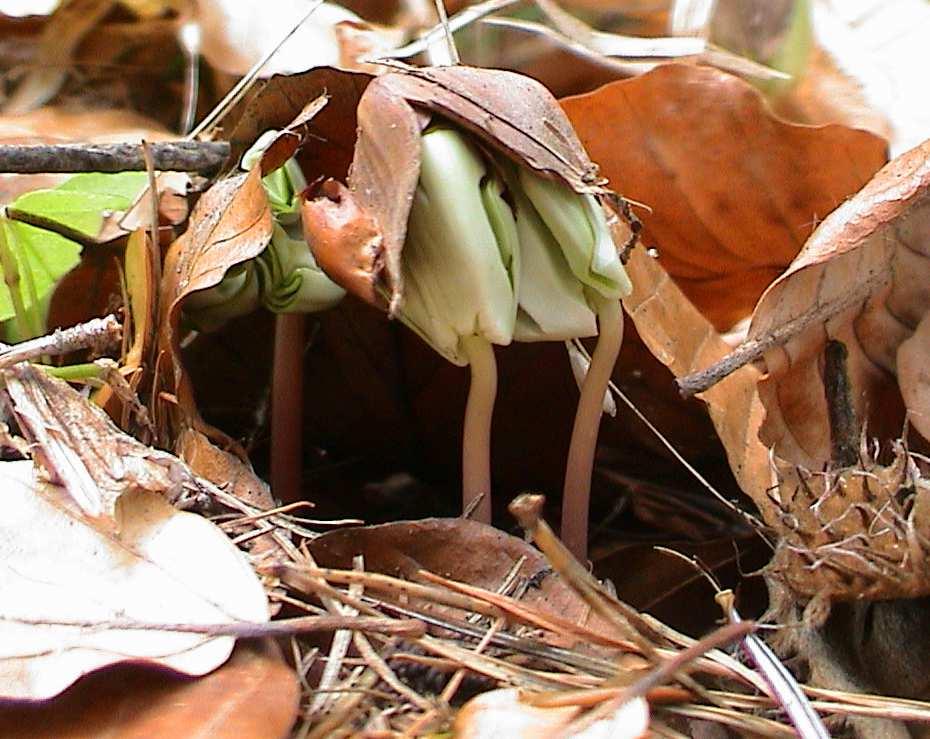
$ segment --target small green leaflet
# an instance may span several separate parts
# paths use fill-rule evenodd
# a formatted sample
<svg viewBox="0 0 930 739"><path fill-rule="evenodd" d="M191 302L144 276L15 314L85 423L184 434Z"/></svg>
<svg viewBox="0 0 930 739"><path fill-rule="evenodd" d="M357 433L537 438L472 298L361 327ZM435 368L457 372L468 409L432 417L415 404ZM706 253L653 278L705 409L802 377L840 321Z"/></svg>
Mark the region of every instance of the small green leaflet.
<svg viewBox="0 0 930 739"><path fill-rule="evenodd" d="M78 239L95 241L99 239L107 218L114 213L121 213L130 209L147 185L148 179L146 172L125 172L116 174L90 173L76 175L54 189L35 190L18 197L7 209L11 218L45 228Z"/></svg>
<svg viewBox="0 0 930 739"><path fill-rule="evenodd" d="M33 294L41 302L42 298L49 293L58 281L79 263L81 249L80 245L55 233L3 217L0 223L3 229L6 243L16 260L20 275L18 291L27 310L33 305ZM9 288L4 280L0 285L0 321L12 318L15 314ZM32 287L28 281L31 273Z"/></svg>

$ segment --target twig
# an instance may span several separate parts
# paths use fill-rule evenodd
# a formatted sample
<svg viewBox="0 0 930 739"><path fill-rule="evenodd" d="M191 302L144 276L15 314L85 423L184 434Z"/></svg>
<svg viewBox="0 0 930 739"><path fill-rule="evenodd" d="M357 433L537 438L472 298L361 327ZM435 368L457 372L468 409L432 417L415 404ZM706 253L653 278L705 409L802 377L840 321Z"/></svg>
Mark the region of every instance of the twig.
<svg viewBox="0 0 930 739"><path fill-rule="evenodd" d="M745 341L733 351L706 369L681 377L677 381L681 394L686 398L707 390L740 368L762 357L767 351L785 344L812 325L822 323L865 300L878 287L878 281L873 279L866 281L844 293L839 299L823 304L818 304L809 310L758 338Z"/></svg>
<svg viewBox="0 0 930 739"><path fill-rule="evenodd" d="M321 615L297 617L263 623L242 621L238 622L208 624L186 623L158 623L125 619L102 621L82 621L0 616L0 621L29 625L70 627L102 631L131 630L201 634L209 636L232 636L238 638L255 638L346 629L414 638L425 635L426 626L423 622L413 619L398 619L375 617Z"/></svg>
<svg viewBox="0 0 930 739"><path fill-rule="evenodd" d="M594 611L612 625L623 638L629 639L641 650L642 654L655 662L655 646L642 634L651 632L634 609L607 595L600 586L558 539L541 516L544 499L542 495L522 494L512 501L508 509L544 554L552 567L580 596Z"/></svg>
<svg viewBox="0 0 930 739"><path fill-rule="evenodd" d="M146 171L146 165L140 146L132 143L72 143L53 145L0 145L0 172L21 174L94 172L113 173L129 171ZM162 171L198 172L208 175L217 172L228 158L231 148L229 142L168 141L150 143L155 169Z"/></svg>
<svg viewBox="0 0 930 739"><path fill-rule="evenodd" d="M549 693L527 697L527 703L534 706L550 708L577 705L580 699L592 694L597 695L600 700L607 700L621 704L646 695L652 689L673 679L678 672L702 655L738 640L755 630L755 623L751 621L728 624L713 632L688 648L679 652L673 657L664 661L630 686L605 686L586 690Z"/></svg>
<svg viewBox="0 0 930 739"><path fill-rule="evenodd" d="M10 346L0 345L0 369L4 369L21 362L30 360L44 355L57 356L83 349L90 349L95 353L100 354L110 347L119 344L121 340L122 326L113 314L103 318L96 318L84 323L65 329L58 329L51 334Z"/></svg>

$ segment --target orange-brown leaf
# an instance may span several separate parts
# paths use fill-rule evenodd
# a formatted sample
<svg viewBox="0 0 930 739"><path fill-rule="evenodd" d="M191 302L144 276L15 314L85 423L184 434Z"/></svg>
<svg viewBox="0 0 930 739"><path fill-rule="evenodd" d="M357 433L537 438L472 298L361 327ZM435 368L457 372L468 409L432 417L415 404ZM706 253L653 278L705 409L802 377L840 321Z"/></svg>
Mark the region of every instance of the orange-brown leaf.
<svg viewBox="0 0 930 739"><path fill-rule="evenodd" d="M256 167L251 172L230 177L215 184L199 201L191 216L188 229L171 247L165 261L161 291L159 316L157 392L153 393L153 419L164 437L178 443L185 431L193 429L199 434L197 443L178 450L195 471L218 484L225 484L229 478L217 479L215 465L203 470L194 464L189 450L199 448L201 441L209 441L239 453L241 460L237 465L232 455L226 455L224 469L234 464L236 475L249 477L250 503L268 507L273 503L267 487L251 471L243 453L230 438L202 420L196 407L192 384L181 359L179 330L183 299L192 292L219 284L228 268L257 256L271 240L273 221L259 171ZM164 391L174 397L168 401L162 399ZM201 455L202 460L213 457Z"/></svg>
<svg viewBox="0 0 930 739"><path fill-rule="evenodd" d="M784 459L817 470L832 457L822 366L824 349L829 339L841 340L848 350L847 371L851 385L853 405L869 434L884 440L896 439L903 427L905 407L910 421L925 439L930 437L930 408L927 404L926 314L930 293L930 240L926 237L930 214L930 141L888 163L865 188L822 222L788 271L765 292L754 314L750 338L760 338L792 320L806 320L806 328L781 347L768 351L763 357L767 375L759 390L768 415L761 429L764 439ZM837 314L834 305L847 307Z"/></svg>
<svg viewBox="0 0 930 739"><path fill-rule="evenodd" d="M659 247L661 262L689 298L720 331L748 316L761 293L789 264L817 223L863 185L885 161L885 142L873 134L835 125L817 128L787 123L772 115L757 90L736 77L709 68L671 64L634 79L612 83L588 94L561 101L581 140L615 190L651 209L644 217L644 243Z"/></svg>
<svg viewBox="0 0 930 739"><path fill-rule="evenodd" d="M297 715L299 688L295 673L281 658L279 650L271 643L241 642L227 663L211 674L195 681L137 666L119 667L103 671L85 678L69 691L49 702L0 706L0 734L9 739L35 739L52 736L70 739L89 739L105 736L111 739L140 739L158 736L208 736L214 739L279 739L287 735Z"/></svg>

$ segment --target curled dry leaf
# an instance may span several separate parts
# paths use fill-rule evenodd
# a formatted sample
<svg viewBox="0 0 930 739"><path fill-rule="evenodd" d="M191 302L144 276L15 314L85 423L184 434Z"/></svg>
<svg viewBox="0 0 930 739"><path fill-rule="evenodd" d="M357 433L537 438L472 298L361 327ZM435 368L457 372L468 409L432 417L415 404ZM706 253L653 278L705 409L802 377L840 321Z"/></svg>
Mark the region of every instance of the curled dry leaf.
<svg viewBox="0 0 930 739"><path fill-rule="evenodd" d="M128 314L131 318L132 338L121 359L120 365L130 387L134 390L138 389L145 376L145 371L151 372L157 321L156 255L148 235L144 230L137 230L129 237L124 254L124 270L127 295L129 299ZM106 410L123 429L128 429L128 410L115 394L108 384L97 391L94 397L95 402Z"/></svg>
<svg viewBox="0 0 930 739"><path fill-rule="evenodd" d="M352 158L356 126L356 106L372 75L325 67L320 67L298 75L277 75L271 78L230 112L228 123L231 129L230 140L232 151L230 161L234 166L262 134L271 129L283 130L293 126L307 106L307 101L315 101L321 96L327 97L327 104L309 120L299 122L297 127L303 136L310 137L321 145L307 146L297 155L302 169L309 182L321 177L345 178Z"/></svg>
<svg viewBox="0 0 930 739"><path fill-rule="evenodd" d="M760 295L797 254L817 223L866 183L885 161L885 142L873 134L836 125L813 127L788 123L773 116L757 90L733 75L702 67L666 65L638 78L611 83L593 92L561 101L583 144L615 190L651 209L644 217L644 244L658 246L662 265L688 297L719 330L726 330L750 314Z"/></svg>
<svg viewBox="0 0 930 739"><path fill-rule="evenodd" d="M849 460L837 457L842 439L838 411L852 421L845 434L858 438L859 429L883 442L896 440L907 419L925 441L930 438L927 361L928 245L926 236L930 205L930 142L895 159L878 173L866 187L823 221L786 273L767 290L755 311L749 339L763 340L780 327L793 324L799 331L763 355L766 374L758 388L766 413L759 435L785 463L813 470L849 465ZM924 566L926 484L908 453L899 447L894 463L885 467L852 446L859 464L819 475L782 468L782 483L772 495L780 510L771 522L786 538L773 567L796 591L809 596L824 593L833 599L913 597L930 592ZM828 367L828 349L843 344L845 363ZM832 390L838 383L848 389L841 397Z"/></svg>
<svg viewBox="0 0 930 739"><path fill-rule="evenodd" d="M162 496L139 490L122 497L118 511L118 533L104 533L76 507L62 487L37 482L32 462L3 462L4 514L0 523L0 577L6 598L0 616L0 695L7 698L42 699L58 694L81 676L106 665L126 661L145 662L193 675L203 675L225 662L232 650L233 638L140 629L106 629L93 625L100 622L126 620L166 623L224 623L238 620L261 622L268 618L265 594L251 567L222 531L201 516L177 511Z"/></svg>
<svg viewBox="0 0 930 739"><path fill-rule="evenodd" d="M304 228L318 261L334 279L372 304L379 304L378 288L383 271L392 309L398 305L403 293L400 263L410 209L420 170L420 137L432 114L441 115L475 134L486 146L547 177L561 180L579 193L607 194L596 166L588 156L560 108L548 90L531 78L505 71L461 66L420 68L398 67L398 71L371 80L358 103L358 135L347 188L322 189L304 202ZM358 212L372 218L382 233L373 244L367 230L346 217L357 205L345 203L350 198L357 203ZM619 243L628 241L633 232L625 222L615 228L624 236ZM344 239L335 229L342 224L346 230Z"/></svg>
<svg viewBox="0 0 930 739"><path fill-rule="evenodd" d="M63 487L85 513L107 529L115 525L117 503L123 495L135 491L155 493L173 502L189 493L202 492L202 485L183 462L172 455L149 447L120 431L100 408L89 402L65 382L52 377L32 364L21 363L3 371L5 401L30 445L33 456L41 464L52 480Z"/></svg>
<svg viewBox="0 0 930 739"><path fill-rule="evenodd" d="M247 502L263 507L270 507L272 500L266 485L250 470L244 454L231 439L202 420L196 407L192 384L180 356L180 324L183 301L190 293L219 284L228 269L261 253L271 239L273 220L261 181L261 172L257 169L222 180L205 193L193 211L187 232L174 242L166 256L160 300L160 323L157 343L159 372L156 381L157 393L153 393L155 406L153 416L161 436L177 443L187 429L198 433L187 438L197 440L193 447L189 443L178 449L188 461L198 458L194 450L198 443L212 443L239 453L239 458L223 453L225 472L211 478L219 485L231 478L249 477ZM161 392L171 393L176 401L169 403L161 400ZM218 473L215 465L203 470L204 476ZM215 459L216 455L205 449L200 458Z"/></svg>
<svg viewBox="0 0 930 739"><path fill-rule="evenodd" d="M287 735L297 714L300 688L293 670L282 658L274 642L251 640L239 643L229 660L213 673L195 681L133 666L112 667L85 678L64 694L49 702L0 706L0 733L8 739L41 739L52 736L74 739L94 739L104 736L114 739L135 739L154 736L190 736L235 737L243 739L279 739Z"/></svg>
<svg viewBox="0 0 930 739"><path fill-rule="evenodd" d="M905 408L911 423L925 439L930 439L930 408L927 404L926 348L927 262L930 247L925 236L930 209L930 141L895 159L877 174L867 186L822 223L785 274L764 293L754 314L749 338L759 338L792 321L802 320L804 329L782 346L763 355L767 375L759 388L767 413L761 436L785 460L817 470L832 459L831 442L822 366L824 350L830 339L841 341L848 350L847 369L853 407L870 435L893 440L903 427Z"/></svg>

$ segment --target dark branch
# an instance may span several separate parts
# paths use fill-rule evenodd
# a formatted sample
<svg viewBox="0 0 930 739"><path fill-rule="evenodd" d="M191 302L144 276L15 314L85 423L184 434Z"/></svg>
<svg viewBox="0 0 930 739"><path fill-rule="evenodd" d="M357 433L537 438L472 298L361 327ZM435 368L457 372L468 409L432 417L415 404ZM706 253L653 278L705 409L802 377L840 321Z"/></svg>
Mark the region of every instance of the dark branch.
<svg viewBox="0 0 930 739"><path fill-rule="evenodd" d="M847 368L848 351L844 343L836 340L829 340L824 351L825 361L823 378L831 436L832 458L837 465L844 467L853 466L858 460L858 453L860 438L860 427L852 399L852 390Z"/></svg>
<svg viewBox="0 0 930 739"><path fill-rule="evenodd" d="M146 171L146 166L141 145L128 143L106 144L85 143L81 144L42 145L0 145L0 172L21 174L94 172L113 173L127 171ZM156 170L167 171L196 172L209 175L218 172L230 154L229 142L172 141L168 142L154 142L150 144Z"/></svg>

